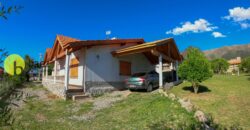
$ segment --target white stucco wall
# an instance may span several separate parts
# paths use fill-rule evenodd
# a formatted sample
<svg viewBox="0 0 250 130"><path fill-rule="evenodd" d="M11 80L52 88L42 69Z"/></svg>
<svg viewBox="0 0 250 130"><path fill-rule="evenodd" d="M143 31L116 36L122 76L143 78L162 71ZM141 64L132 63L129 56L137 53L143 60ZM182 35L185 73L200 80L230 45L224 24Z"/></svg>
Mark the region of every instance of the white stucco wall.
<svg viewBox="0 0 250 130"><path fill-rule="evenodd" d="M65 62L65 58L61 58L63 59L58 59L57 62L58 63L57 66L57 75L60 76L64 76Z"/></svg>
<svg viewBox="0 0 250 130"><path fill-rule="evenodd" d="M125 61L130 61L132 65L131 69L132 73L139 72L147 71L153 68L153 67L147 59L143 54L136 54L117 58L112 56L111 52L116 49L121 47L118 44L117 47L112 46L100 46L94 47L87 49L86 58L86 81L106 81L111 82L116 81L114 82L120 81L124 81L127 76L120 76L119 71L119 62L120 60Z"/></svg>
<svg viewBox="0 0 250 130"><path fill-rule="evenodd" d="M78 74L78 78L69 78L69 84L73 85L77 85L81 86L83 85L84 77L83 79L84 75L83 77L84 72L83 74L84 61L84 57L85 53L84 49L81 49L81 50L71 53L70 58L70 60L76 57L80 58L79 59ZM57 62L58 63L57 66L57 76L64 76L65 74L64 75L65 71L65 58L61 58L63 59L58 59Z"/></svg>
<svg viewBox="0 0 250 130"><path fill-rule="evenodd" d="M85 53L84 49L81 49L81 50L71 53L70 58L70 62L71 60L72 59L76 57L80 58L79 59L78 73L78 77L76 78L69 78L69 84L76 85L84 86L83 85L84 78L83 74L84 75L83 71L84 67L84 57Z"/></svg>

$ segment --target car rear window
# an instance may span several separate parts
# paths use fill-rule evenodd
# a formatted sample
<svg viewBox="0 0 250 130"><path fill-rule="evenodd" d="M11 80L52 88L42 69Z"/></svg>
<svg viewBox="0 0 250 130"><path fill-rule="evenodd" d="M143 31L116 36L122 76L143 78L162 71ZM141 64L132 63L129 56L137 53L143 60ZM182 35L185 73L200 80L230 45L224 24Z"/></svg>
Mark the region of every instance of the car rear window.
<svg viewBox="0 0 250 130"><path fill-rule="evenodd" d="M138 77L143 76L147 73L142 72L140 73L136 73L131 76L133 77Z"/></svg>

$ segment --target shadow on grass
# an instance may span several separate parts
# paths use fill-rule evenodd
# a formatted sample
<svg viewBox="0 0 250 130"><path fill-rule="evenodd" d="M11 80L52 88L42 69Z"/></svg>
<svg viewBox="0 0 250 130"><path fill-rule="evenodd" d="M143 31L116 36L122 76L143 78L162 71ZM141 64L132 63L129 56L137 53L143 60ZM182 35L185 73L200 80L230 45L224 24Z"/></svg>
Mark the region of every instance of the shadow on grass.
<svg viewBox="0 0 250 130"><path fill-rule="evenodd" d="M147 93L147 90L145 89L128 89L132 92L136 92L143 93ZM152 91L154 91L158 89L160 87L155 87L155 89L154 87Z"/></svg>
<svg viewBox="0 0 250 130"><path fill-rule="evenodd" d="M199 87L198 93L202 93L211 92L211 91L208 87L201 85ZM183 90L187 91L194 92L194 90L192 86L186 86L182 88Z"/></svg>

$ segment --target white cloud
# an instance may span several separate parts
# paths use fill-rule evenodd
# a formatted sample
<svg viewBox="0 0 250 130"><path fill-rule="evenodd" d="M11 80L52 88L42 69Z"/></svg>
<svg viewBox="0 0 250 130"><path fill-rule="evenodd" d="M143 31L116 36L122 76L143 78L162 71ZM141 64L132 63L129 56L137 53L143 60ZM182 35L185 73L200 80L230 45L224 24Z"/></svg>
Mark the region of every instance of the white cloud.
<svg viewBox="0 0 250 130"><path fill-rule="evenodd" d="M205 32L212 31L217 28L219 27L214 26L206 20L204 19L199 19L195 21L193 22L195 23L192 23L188 21L183 24L182 25L181 27L177 27L173 29L166 32L166 34L180 35L181 34L187 32L191 32L196 33Z"/></svg>
<svg viewBox="0 0 250 130"><path fill-rule="evenodd" d="M248 23L240 23L241 28L244 29L249 28L250 26L250 24Z"/></svg>
<svg viewBox="0 0 250 130"><path fill-rule="evenodd" d="M226 37L226 35L221 34L223 33L217 32L213 32L212 34L215 38Z"/></svg>
<svg viewBox="0 0 250 130"><path fill-rule="evenodd" d="M110 35L111 34L111 30L107 30L105 33L107 34L105 35Z"/></svg>
<svg viewBox="0 0 250 130"><path fill-rule="evenodd" d="M241 28L245 29L250 27L250 24L248 23L250 19L250 7L248 8L240 7L236 7L232 9L229 9L229 15L224 17L224 18L228 20L232 20L237 23L241 26Z"/></svg>
<svg viewBox="0 0 250 130"><path fill-rule="evenodd" d="M250 7L245 9L246 8L240 7L236 7L232 9L229 9L229 15L224 17L225 18L229 20L232 19L237 22L248 20L250 20Z"/></svg>
<svg viewBox="0 0 250 130"><path fill-rule="evenodd" d="M118 38L116 37L112 37L111 40L116 40Z"/></svg>

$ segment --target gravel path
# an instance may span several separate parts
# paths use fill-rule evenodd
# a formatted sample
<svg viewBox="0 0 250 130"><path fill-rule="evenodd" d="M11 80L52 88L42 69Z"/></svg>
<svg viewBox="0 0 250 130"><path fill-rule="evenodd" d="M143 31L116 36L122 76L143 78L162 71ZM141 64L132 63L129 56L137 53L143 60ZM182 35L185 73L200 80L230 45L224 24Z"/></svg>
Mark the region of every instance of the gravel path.
<svg viewBox="0 0 250 130"><path fill-rule="evenodd" d="M92 100L94 106L90 112L80 115L76 116L77 115L74 115L68 118L80 121L85 120L89 120L93 119L96 115L95 113L100 110L110 107L116 102L120 101L124 99L130 94L131 94L131 92L127 90L128 91L114 91L111 93L106 94L100 97L96 98Z"/></svg>

